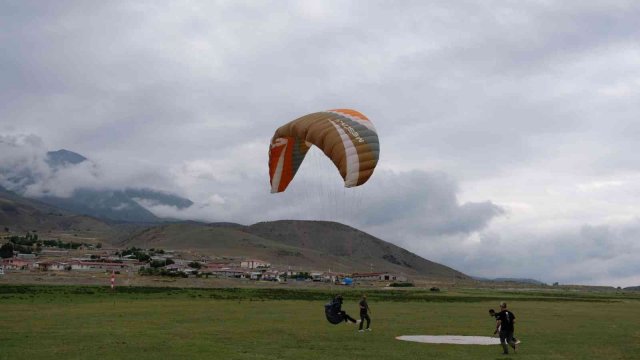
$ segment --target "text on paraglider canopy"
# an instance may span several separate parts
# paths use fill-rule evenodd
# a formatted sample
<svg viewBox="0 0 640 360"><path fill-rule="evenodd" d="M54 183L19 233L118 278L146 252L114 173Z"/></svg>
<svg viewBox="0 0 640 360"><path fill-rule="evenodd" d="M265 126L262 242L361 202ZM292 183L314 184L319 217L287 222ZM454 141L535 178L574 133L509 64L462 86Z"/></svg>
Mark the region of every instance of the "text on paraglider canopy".
<svg viewBox="0 0 640 360"><path fill-rule="evenodd" d="M344 120L339 119L334 119L336 120L331 120L334 124L336 123L342 128L353 136L357 142L362 143L366 142L364 140L354 128L343 121Z"/></svg>

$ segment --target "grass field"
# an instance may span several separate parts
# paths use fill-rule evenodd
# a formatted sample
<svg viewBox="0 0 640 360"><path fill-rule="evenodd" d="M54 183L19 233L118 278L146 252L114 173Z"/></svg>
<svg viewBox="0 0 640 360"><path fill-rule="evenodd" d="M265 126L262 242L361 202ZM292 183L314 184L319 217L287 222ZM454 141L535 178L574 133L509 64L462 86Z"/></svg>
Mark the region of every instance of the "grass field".
<svg viewBox="0 0 640 360"><path fill-rule="evenodd" d="M367 291L372 312L372 332L358 333L353 325L331 325L324 319L323 306L330 296L330 290L245 289L195 289L122 287L113 292L103 287L73 286L22 286L0 285L0 359L297 359L626 359L640 359L640 295L631 293L588 293L580 292L460 290L453 292L432 293L415 289L391 291L387 290ZM491 336L495 322L487 315L488 308L496 308L499 300L505 300L517 317L516 335L523 341L516 355L503 356L499 346L437 345L395 341L397 335L470 335ZM358 291L345 291L345 311L357 316Z"/></svg>

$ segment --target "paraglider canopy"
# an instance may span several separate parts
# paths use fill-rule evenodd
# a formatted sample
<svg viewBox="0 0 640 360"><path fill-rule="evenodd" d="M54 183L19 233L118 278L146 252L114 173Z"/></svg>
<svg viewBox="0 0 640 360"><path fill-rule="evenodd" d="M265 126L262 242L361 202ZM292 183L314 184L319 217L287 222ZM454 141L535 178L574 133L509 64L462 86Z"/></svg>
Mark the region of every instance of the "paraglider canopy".
<svg viewBox="0 0 640 360"><path fill-rule="evenodd" d="M344 181L345 187L352 187L364 184L371 176L377 164L379 156L379 143L376 130L372 122L364 115L357 111L349 109L336 109L306 115L285 124L276 130L271 140L269 155L269 171L272 193L277 193L285 190L294 177L311 146L314 145L323 151L326 156L330 158L339 171Z"/></svg>

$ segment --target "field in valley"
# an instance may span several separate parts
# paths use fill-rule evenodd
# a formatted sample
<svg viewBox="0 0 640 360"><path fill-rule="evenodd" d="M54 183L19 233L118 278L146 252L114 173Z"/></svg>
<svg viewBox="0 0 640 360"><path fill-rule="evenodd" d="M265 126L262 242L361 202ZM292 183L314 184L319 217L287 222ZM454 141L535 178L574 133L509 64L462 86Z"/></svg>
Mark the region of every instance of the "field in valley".
<svg viewBox="0 0 640 360"><path fill-rule="evenodd" d="M331 325L324 319L323 305L338 289L346 296L344 310L357 316L357 300L361 293L358 289L215 288L119 287L113 292L103 286L2 285L0 287L0 359L166 359L170 358L203 359L480 359L507 358L534 359L640 359L640 331L637 325L640 318L640 294L627 292L579 292L575 291L460 289L435 293L418 289L396 290L367 290L372 311L372 332L358 333L353 325ZM466 335L491 336L495 322L487 315L488 308L496 308L499 300L506 300L517 317L516 334L523 341L517 354L503 357L499 346L439 345L402 342L394 338L400 335Z"/></svg>

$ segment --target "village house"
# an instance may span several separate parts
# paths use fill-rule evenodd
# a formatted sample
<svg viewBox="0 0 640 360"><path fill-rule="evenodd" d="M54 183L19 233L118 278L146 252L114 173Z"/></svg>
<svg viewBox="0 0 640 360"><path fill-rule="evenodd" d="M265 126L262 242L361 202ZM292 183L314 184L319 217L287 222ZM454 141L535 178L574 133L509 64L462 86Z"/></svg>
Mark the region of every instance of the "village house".
<svg viewBox="0 0 640 360"><path fill-rule="evenodd" d="M166 270L166 271L173 272L179 272L183 271L186 267L182 265L173 263L175 264L173 264L167 265L162 268Z"/></svg>
<svg viewBox="0 0 640 360"><path fill-rule="evenodd" d="M139 263L139 260L137 258L133 257L129 258L129 257L125 258L122 258L120 261L124 263L131 264L135 264Z"/></svg>
<svg viewBox="0 0 640 360"><path fill-rule="evenodd" d="M385 272L374 272L370 273L353 273L351 277L357 281L406 281L407 279L406 277L401 275L397 275Z"/></svg>
<svg viewBox="0 0 640 360"><path fill-rule="evenodd" d="M46 260L44 261L40 261L35 263L36 268L41 271L60 271L69 270L72 268L71 267L70 263L66 262L57 261L51 260Z"/></svg>
<svg viewBox="0 0 640 360"><path fill-rule="evenodd" d="M184 268L186 267L184 265L178 264L173 263L171 264L160 267L163 269L169 271L176 271L174 272L180 271ZM144 267L149 267L153 268L150 264L146 264L148 265Z"/></svg>
<svg viewBox="0 0 640 360"><path fill-rule="evenodd" d="M245 260L241 261L241 268L253 269L262 268L267 268L271 266L271 264L267 262L261 260L253 259L247 259L249 260Z"/></svg>
<svg viewBox="0 0 640 360"><path fill-rule="evenodd" d="M151 260L154 261L166 262L168 258L169 259L173 259L173 256L171 255L155 255L151 257Z"/></svg>
<svg viewBox="0 0 640 360"><path fill-rule="evenodd" d="M170 272L175 273L181 272L187 274L196 274L198 273L198 269L192 268L184 264L179 264L175 263L173 264L167 265L163 267L166 271Z"/></svg>
<svg viewBox="0 0 640 360"><path fill-rule="evenodd" d="M138 262L137 256L133 254L129 254L124 256L117 255L113 255L103 256L102 258L108 261L115 262Z"/></svg>
<svg viewBox="0 0 640 360"><path fill-rule="evenodd" d="M210 269L208 270L212 275L220 277L235 278L241 278L248 277L248 275L245 275L247 271L236 268L220 268L216 269Z"/></svg>
<svg viewBox="0 0 640 360"><path fill-rule="evenodd" d="M132 266L130 264L107 262L78 261L71 263L71 270L88 271L116 271L127 270Z"/></svg>
<svg viewBox="0 0 640 360"><path fill-rule="evenodd" d="M261 280L272 281L279 281L279 277L280 273L278 271L274 270L268 270L262 272Z"/></svg>
<svg viewBox="0 0 640 360"><path fill-rule="evenodd" d="M292 270L291 269L284 271L283 275L284 274L287 277L291 277L297 274L298 274L299 271L297 270Z"/></svg>
<svg viewBox="0 0 640 360"><path fill-rule="evenodd" d="M311 272L310 275L312 279L312 281L318 282L323 281L327 281L325 278L324 273L322 272Z"/></svg>
<svg viewBox="0 0 640 360"><path fill-rule="evenodd" d="M194 261L180 258L167 258L174 262L174 264L182 265L186 265L185 266Z"/></svg>
<svg viewBox="0 0 640 360"><path fill-rule="evenodd" d="M228 263L217 263L212 262L204 264L203 265L203 270L207 271L211 270L215 270L227 268L233 268L238 267L238 264Z"/></svg>
<svg viewBox="0 0 640 360"><path fill-rule="evenodd" d="M312 280L318 282L318 281L323 282L334 282L339 281L337 280L343 278L346 276L344 273L330 272L313 272L309 274L312 278Z"/></svg>
<svg viewBox="0 0 640 360"><path fill-rule="evenodd" d="M1 259L0 264L4 269L9 270L26 270L33 266L33 261L25 260L26 259L12 258L4 258L6 259Z"/></svg>

